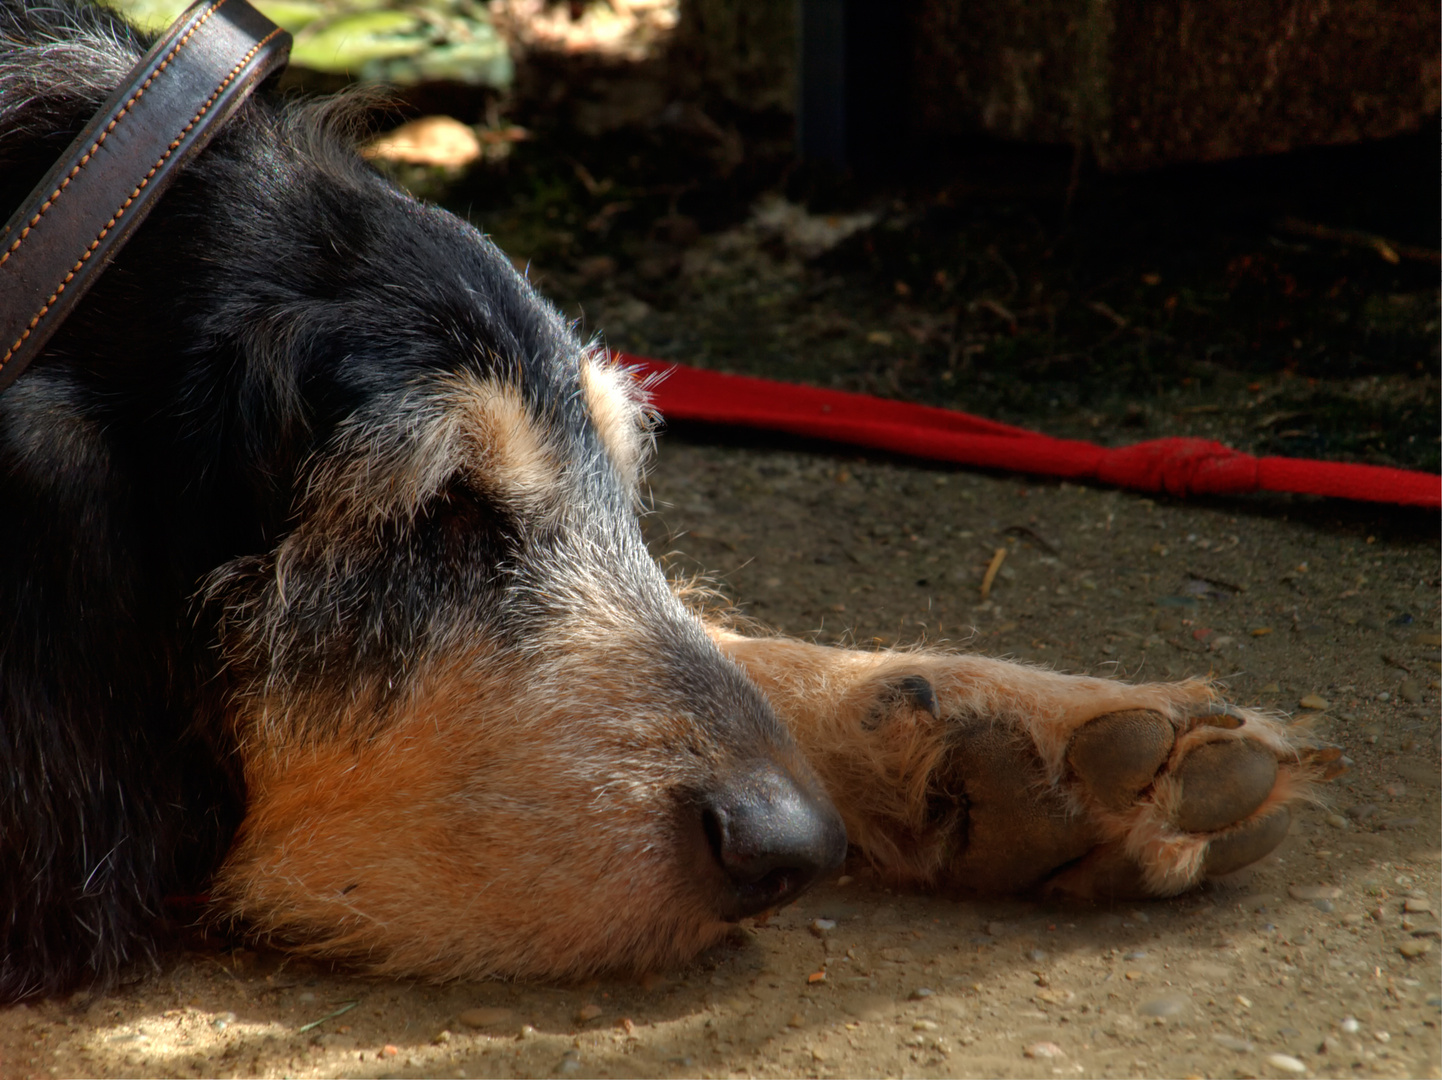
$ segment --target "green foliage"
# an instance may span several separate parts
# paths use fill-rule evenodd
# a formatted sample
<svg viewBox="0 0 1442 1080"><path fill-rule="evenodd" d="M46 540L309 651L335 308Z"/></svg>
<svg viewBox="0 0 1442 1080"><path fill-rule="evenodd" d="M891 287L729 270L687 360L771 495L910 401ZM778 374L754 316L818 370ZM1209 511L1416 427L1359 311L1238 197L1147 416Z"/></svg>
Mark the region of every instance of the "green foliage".
<svg viewBox="0 0 1442 1080"><path fill-rule="evenodd" d="M418 0L411 2L380 0L253 0L256 7L295 36L291 64L321 72L343 74L362 80L408 85L439 80L499 88L509 85L514 72L507 46L495 30L485 5L475 0ZM115 6L136 23L150 29L164 28L187 7L185 0L113 0Z"/></svg>

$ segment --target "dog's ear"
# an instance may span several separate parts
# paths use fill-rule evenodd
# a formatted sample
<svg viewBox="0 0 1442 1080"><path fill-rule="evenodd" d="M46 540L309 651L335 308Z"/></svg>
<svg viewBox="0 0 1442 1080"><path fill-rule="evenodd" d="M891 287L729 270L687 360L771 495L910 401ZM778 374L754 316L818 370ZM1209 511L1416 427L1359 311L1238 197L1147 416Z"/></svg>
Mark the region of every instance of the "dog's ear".
<svg viewBox="0 0 1442 1080"><path fill-rule="evenodd" d="M630 369L612 359L603 348L593 347L581 358L580 377L582 393L588 415L610 460L620 476L635 493L647 462L654 450L654 435L660 416L650 404L646 383Z"/></svg>
<svg viewBox="0 0 1442 1080"><path fill-rule="evenodd" d="M36 4L21 0L0 0L0 218L7 217L149 47L149 39L111 10L97 4L64 2Z"/></svg>

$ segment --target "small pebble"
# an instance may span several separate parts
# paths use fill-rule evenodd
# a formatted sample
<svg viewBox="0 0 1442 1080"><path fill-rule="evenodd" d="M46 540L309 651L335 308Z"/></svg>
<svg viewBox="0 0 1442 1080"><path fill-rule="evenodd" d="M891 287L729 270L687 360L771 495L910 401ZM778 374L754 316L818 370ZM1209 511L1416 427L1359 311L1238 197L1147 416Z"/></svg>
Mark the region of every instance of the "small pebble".
<svg viewBox="0 0 1442 1080"><path fill-rule="evenodd" d="M1224 1048L1230 1050L1241 1053L1249 1053L1255 1051L1255 1044L1248 1040L1225 1034L1218 1034L1214 1036L1214 1041Z"/></svg>
<svg viewBox="0 0 1442 1080"><path fill-rule="evenodd" d="M1390 1033L1386 1031L1377 1031L1373 1033L1375 1041L1382 1043L1388 1043L1391 1037Z"/></svg>
<svg viewBox="0 0 1442 1080"><path fill-rule="evenodd" d="M1425 940L1414 939L1403 943L1398 946L1398 950L1405 958L1414 959L1426 955L1431 949L1431 943Z"/></svg>
<svg viewBox="0 0 1442 1080"><path fill-rule="evenodd" d="M1342 891L1339 887L1322 885L1290 885L1287 892L1293 899L1307 901L1334 900L1342 897Z"/></svg>
<svg viewBox="0 0 1442 1080"><path fill-rule="evenodd" d="M1361 803L1348 808L1346 812L1347 816L1358 821L1364 821L1369 819L1374 816L1379 812L1378 807L1370 803Z"/></svg>
<svg viewBox="0 0 1442 1080"><path fill-rule="evenodd" d="M1124 954L1124 960L1133 961L1145 959L1147 957L1147 953L1143 950L1134 950Z"/></svg>
<svg viewBox="0 0 1442 1080"><path fill-rule="evenodd" d="M1355 912L1350 912L1342 916L1341 923L1347 926L1357 926L1361 924L1363 920L1363 916Z"/></svg>
<svg viewBox="0 0 1442 1080"><path fill-rule="evenodd" d="M477 1007L462 1011L458 1016L459 1021L466 1026L473 1028L496 1027L505 1026L511 1021L513 1014L510 1009L495 1007Z"/></svg>
<svg viewBox="0 0 1442 1080"><path fill-rule="evenodd" d="M985 924L984 930L989 936L996 937L1001 937L1006 933L1007 929L1006 924L1000 921L992 921Z"/></svg>
<svg viewBox="0 0 1442 1080"><path fill-rule="evenodd" d="M1024 1057L1035 1059L1053 1059L1066 1056L1064 1052L1056 1043L1043 1041L1029 1045L1024 1050Z"/></svg>
<svg viewBox="0 0 1442 1080"><path fill-rule="evenodd" d="M585 1023L598 1018L602 1015L604 1010L596 1004L592 1003L584 1006L578 1010L576 1017L579 1022Z"/></svg>
<svg viewBox="0 0 1442 1080"><path fill-rule="evenodd" d="M1329 913L1333 912L1334 908L1332 901L1325 899L1317 899L1312 901L1312 904L1315 908L1324 913Z"/></svg>
<svg viewBox="0 0 1442 1080"><path fill-rule="evenodd" d="M582 1067L580 1052L572 1048L564 1053L560 1062L557 1067L557 1072L563 1074L575 1074L580 1072Z"/></svg>
<svg viewBox="0 0 1442 1080"><path fill-rule="evenodd" d="M809 927L810 931L814 936L821 937L836 927L836 921L831 919L822 918L818 918L813 920Z"/></svg>
<svg viewBox="0 0 1442 1080"><path fill-rule="evenodd" d="M1344 828L1348 826L1348 819L1334 812L1327 814L1325 819L1327 824L1334 828Z"/></svg>
<svg viewBox="0 0 1442 1080"><path fill-rule="evenodd" d="M909 999L914 1001L919 1000L923 1000L932 996L934 991L929 988L921 987L912 991L909 995Z"/></svg>
<svg viewBox="0 0 1442 1080"><path fill-rule="evenodd" d="M934 1031L938 1030L939 1026L936 1022L924 1019L919 1019L912 1024L913 1031L926 1032Z"/></svg>
<svg viewBox="0 0 1442 1080"><path fill-rule="evenodd" d="M1180 1015L1188 1009L1191 1000L1184 994L1170 994L1145 1002L1138 1008L1138 1012L1144 1016L1168 1018Z"/></svg>
<svg viewBox="0 0 1442 1080"><path fill-rule="evenodd" d="M1274 1053L1267 1056L1266 1060L1269 1065L1287 1072L1300 1074L1307 1072L1307 1066L1300 1060L1289 1055L1278 1053Z"/></svg>
<svg viewBox="0 0 1442 1080"><path fill-rule="evenodd" d="M1430 902L1426 899L1421 899L1410 897L1405 900L1403 910L1409 913L1426 913L1432 910Z"/></svg>
<svg viewBox="0 0 1442 1080"><path fill-rule="evenodd" d="M1339 1027L1344 1033L1355 1034L1360 1031L1360 1022L1353 1017L1349 1016L1340 1021Z"/></svg>
<svg viewBox="0 0 1442 1080"><path fill-rule="evenodd" d="M1329 708L1330 702L1326 699L1316 694L1308 694L1300 699L1299 706L1304 709L1317 710L1325 710Z"/></svg>
<svg viewBox="0 0 1442 1080"><path fill-rule="evenodd" d="M793 1013L789 1018L787 1022L787 1027L798 1028L804 1026L804 1019L800 1013Z"/></svg>
<svg viewBox="0 0 1442 1080"><path fill-rule="evenodd" d="M1039 963L1043 962L1048 958L1046 952L1040 949L1033 949L1028 952L1027 956L1032 962Z"/></svg>
<svg viewBox="0 0 1442 1080"><path fill-rule="evenodd" d="M1424 699L1421 685L1413 680L1406 680L1399 685L1396 696L1410 703L1419 703Z"/></svg>

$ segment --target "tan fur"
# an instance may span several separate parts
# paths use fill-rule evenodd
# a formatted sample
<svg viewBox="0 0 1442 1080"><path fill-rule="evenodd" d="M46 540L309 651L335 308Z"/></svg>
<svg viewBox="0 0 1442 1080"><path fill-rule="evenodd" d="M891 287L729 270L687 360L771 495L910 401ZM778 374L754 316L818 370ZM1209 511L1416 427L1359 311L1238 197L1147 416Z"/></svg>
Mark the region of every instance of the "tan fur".
<svg viewBox="0 0 1442 1080"><path fill-rule="evenodd" d="M582 655L562 639L571 662L548 671L483 652L428 670L377 737L278 747L250 739L245 763L250 812L214 886L221 910L265 934L309 953L343 958L378 973L422 973L432 978L476 976L568 977L604 970L644 970L674 964L716 940L726 930L707 905L708 882L676 828L672 808L655 797L675 779L675 764L655 743L683 738L684 718L658 716L654 725L637 725L636 689L624 668ZM584 680L586 695L578 702L572 680Z"/></svg>
<svg viewBox="0 0 1442 1080"><path fill-rule="evenodd" d="M349 532L364 532L388 521L403 520L459 473L501 499L539 513L559 507L564 500L564 470L559 452L528 408L518 387L464 371L417 389L398 403L389 402L383 418L357 414L341 424L328 453L313 471L300 511L308 533L297 540L302 544L321 531L327 544Z"/></svg>
<svg viewBox="0 0 1442 1080"><path fill-rule="evenodd" d="M564 466L556 447L546 435L544 427L533 417L517 387L465 373L452 377L453 399L464 421L466 462L476 480L507 500L513 500L537 512L549 511L563 500Z"/></svg>
<svg viewBox="0 0 1442 1080"><path fill-rule="evenodd" d="M617 471L634 490L642 465L652 446L651 423L643 390L626 369L611 361L606 353L591 353L580 364L580 380L589 415Z"/></svg>

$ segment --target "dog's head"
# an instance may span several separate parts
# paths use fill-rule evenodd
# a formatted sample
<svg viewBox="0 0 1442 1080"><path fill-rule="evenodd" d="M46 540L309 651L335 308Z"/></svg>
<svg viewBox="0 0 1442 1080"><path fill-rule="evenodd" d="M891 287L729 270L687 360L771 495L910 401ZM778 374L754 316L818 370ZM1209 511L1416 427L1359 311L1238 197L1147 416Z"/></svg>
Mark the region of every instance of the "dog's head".
<svg viewBox="0 0 1442 1080"><path fill-rule="evenodd" d="M840 858L845 843L835 815L767 704L682 606L644 547L634 511L649 431L644 400L628 373L582 345L490 242L447 215L411 204L365 175L349 201L355 215L330 300L265 304L295 320L275 339L247 346L268 365L320 372L296 400L346 400L301 466L293 515L268 552L228 562L208 579L233 695L227 712L247 770L247 817L219 879L218 895L240 915L279 936L365 957L381 969L449 974L489 971L528 975L669 963L711 941L727 921L782 901ZM304 247L323 251L324 231Z"/></svg>
<svg viewBox="0 0 1442 1080"><path fill-rule="evenodd" d="M214 885L221 909L282 940L391 971L423 974L552 976L671 963L714 941L729 921L784 901L841 859L846 841L838 816L759 691L720 653L648 555L635 518L640 473L650 437L645 398L628 373L585 345L491 242L464 222L399 193L354 157L336 106L250 103L178 182L0 410L8 462L37 476L58 458L76 465L65 482L96 485L77 498L107 504L111 526L75 538L106 550L118 583L200 641L192 652L156 645L157 663L194 656L200 675L149 680L193 699L211 742L237 761L245 791L244 819ZM43 169L57 116L78 127L101 86L81 93L32 48L28 97L0 135L0 160ZM133 60L133 36L96 33L89 15L70 29L97 85Z"/></svg>

